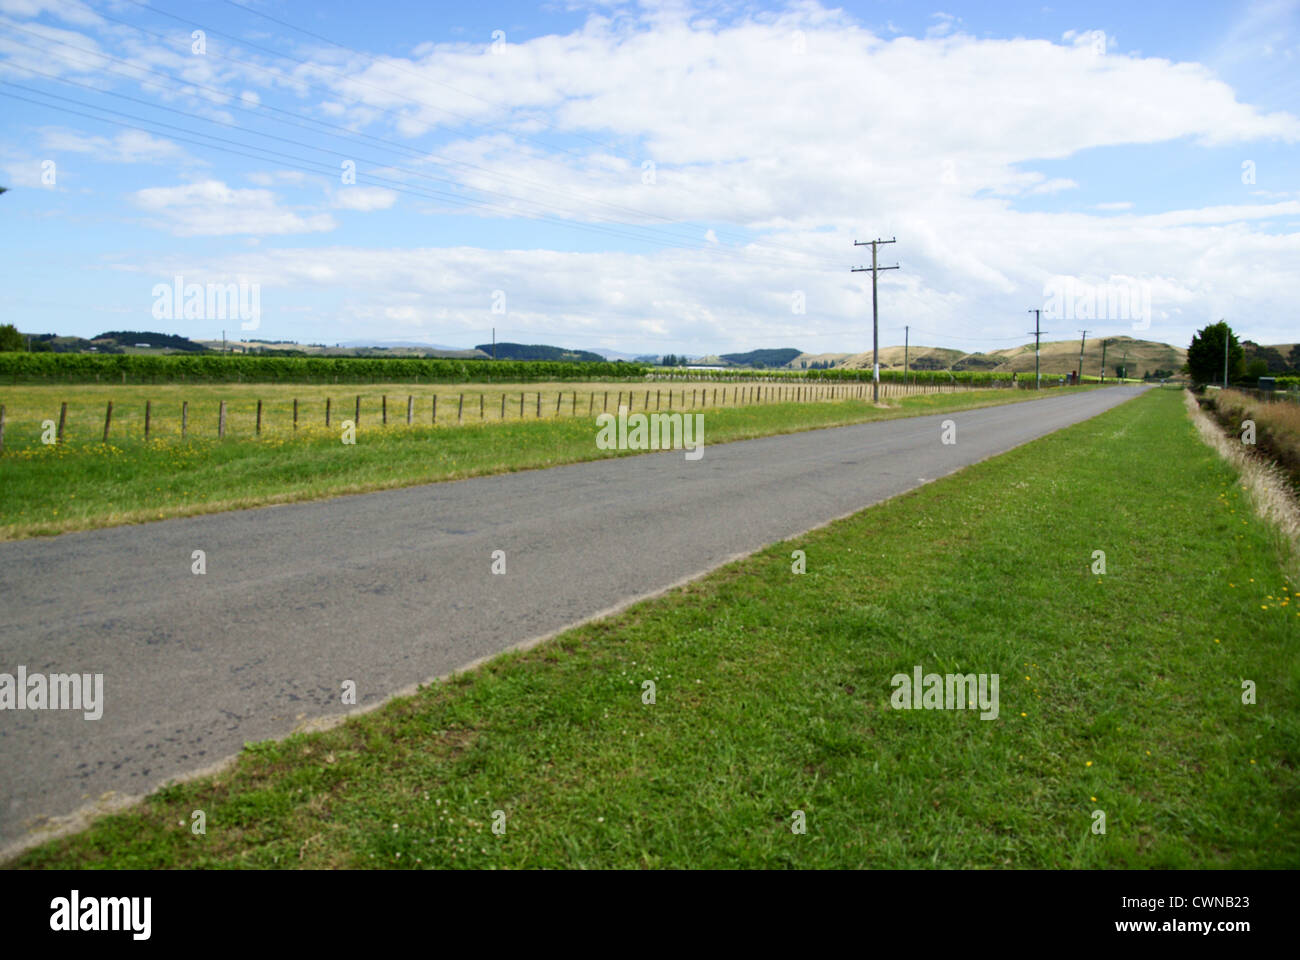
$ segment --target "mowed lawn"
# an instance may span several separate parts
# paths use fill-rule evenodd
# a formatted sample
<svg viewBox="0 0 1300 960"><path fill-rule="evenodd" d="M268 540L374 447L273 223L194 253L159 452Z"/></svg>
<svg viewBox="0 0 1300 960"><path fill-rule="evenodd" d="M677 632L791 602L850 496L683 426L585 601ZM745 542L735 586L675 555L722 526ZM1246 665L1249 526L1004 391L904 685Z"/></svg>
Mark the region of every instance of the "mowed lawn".
<svg viewBox="0 0 1300 960"><path fill-rule="evenodd" d="M0 402L6 405L5 452L0 457L0 540L347 494L637 453L597 448L595 421L583 408L615 410L636 385L633 412L650 405L668 413L670 389L626 383L578 385L466 386L463 410L458 389L438 387L438 426L432 425L434 393L407 385L368 386L362 396L362 413L353 444L342 444L341 423L355 418L357 388L250 385L131 387L109 386L19 386L0 389ZM805 402L765 402L781 394L766 384L731 387L727 406L722 404L722 386L672 386L673 409L704 414L705 445L765 435L1034 399L1033 391L998 389L891 396L888 410L858 399L830 399L856 393L859 385L783 387L785 395L814 398ZM63 444L41 443L42 422L58 420L61 397L70 400ZM228 434L222 442L215 438L220 401L228 401ZM106 403L115 401L109 442L101 441ZM182 397L190 401L187 437L180 439ZM152 400L150 441L143 440L145 400ZM407 394L416 398L414 424L406 426ZM256 435L256 403L263 400L263 433ZM292 430L293 397L299 397L299 430ZM326 395L331 399L331 428L323 426ZM382 397L388 396L388 424L382 424ZM1092 388L1055 388L1046 395ZM507 400L505 420L499 419L503 395ZM524 395L524 418L519 417L519 394ZM765 403L753 402L761 386Z"/></svg>
<svg viewBox="0 0 1300 960"><path fill-rule="evenodd" d="M1195 437L1178 390L1156 390L1092 419L790 542L778 544L668 595L390 704L329 731L256 745L217 778L168 787L140 806L22 856L22 867L919 867L1294 867L1300 864L1300 667L1300 586L1285 582L1279 544L1247 506L1232 471ZM983 721L976 710L891 710L891 676L923 671L1000 674L1000 716ZM1255 704L1242 704L1243 679L1257 684ZM806 551L807 573L792 573L794 550ZM189 830L196 809L206 814L206 835ZM1105 575L1091 572L1097 550L1105 551ZM1105 813L1106 833L1093 833L1094 811ZM791 830L796 810L805 814L806 834ZM654 704L642 702L646 680L656 683ZM504 834L493 833L494 811L504 813Z"/></svg>

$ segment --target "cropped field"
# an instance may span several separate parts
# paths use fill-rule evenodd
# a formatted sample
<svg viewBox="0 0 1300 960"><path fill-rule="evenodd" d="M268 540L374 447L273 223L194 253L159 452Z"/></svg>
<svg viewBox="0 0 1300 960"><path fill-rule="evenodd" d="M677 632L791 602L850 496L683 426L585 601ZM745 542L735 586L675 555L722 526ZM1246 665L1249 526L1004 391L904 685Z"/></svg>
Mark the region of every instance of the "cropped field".
<svg viewBox="0 0 1300 960"><path fill-rule="evenodd" d="M341 423L355 417L358 392L335 387L294 385L24 386L0 388L0 402L5 408L4 452L0 457L0 539L10 539L526 469L630 453L596 448L593 414L628 403L629 383L592 383L416 388L404 384L375 386L363 393L355 445L341 444ZM877 419L1033 399L1032 391L993 390L932 393L890 384L888 410L853 398L862 385L637 385L631 408L671 409L706 413L706 444ZM43 432L54 438L63 402L68 404L62 443L42 443ZM217 439L220 403L227 403L227 437ZM114 402L108 443L101 439L108 401ZM188 402L187 436L181 437L182 406ZM150 439L143 439L146 403L150 412ZM299 429L293 429L293 399L298 398ZM262 433L256 429L257 402L262 401ZM407 396L412 397L412 425L406 425ZM330 401L331 427L324 426L326 399ZM435 395L439 420L432 422Z"/></svg>
<svg viewBox="0 0 1300 960"><path fill-rule="evenodd" d="M1196 437L1175 390L1150 391L1130 403L793 541L773 546L680 590L402 699L327 732L252 745L221 775L163 789L139 806L23 855L14 865L27 868L127 868L916 867L1048 868L1295 867L1300 864L1300 670L1300 587L1282 579L1278 541L1244 504L1235 473ZM1000 675L1000 716L983 721L976 710L891 710L891 677L919 665L928 671ZM195 837L188 827L193 810L206 811L207 834ZM1242 704L1242 680L1258 683L1258 703ZM792 573L794 549L806 551L807 573ZM1106 573L1093 573L1096 550L1106 551ZM647 680L657 684L655 704L642 702ZM806 817L806 834L792 832L796 810ZM496 810L504 814L505 834L491 832ZM1093 833L1097 812L1105 814L1105 834Z"/></svg>

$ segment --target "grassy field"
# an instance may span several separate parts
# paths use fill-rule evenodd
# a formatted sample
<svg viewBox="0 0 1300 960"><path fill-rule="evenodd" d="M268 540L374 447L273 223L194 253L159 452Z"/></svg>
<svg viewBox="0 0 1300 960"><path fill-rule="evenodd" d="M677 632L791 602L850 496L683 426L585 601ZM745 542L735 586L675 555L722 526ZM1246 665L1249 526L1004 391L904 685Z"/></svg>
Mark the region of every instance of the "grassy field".
<svg viewBox="0 0 1300 960"><path fill-rule="evenodd" d="M355 419L360 399L360 426L406 427L409 402L412 425L448 427L581 416L588 419L603 411L617 412L620 401L634 411L704 411L785 401L822 402L869 395L870 384L763 384L594 382L584 383L413 385L397 383L359 386L283 384L43 385L0 385L0 402L5 408L5 451L12 452L41 447L44 424L53 423L56 433L63 403L68 404L63 437L70 445L107 442L118 444L144 438L146 407L149 403L150 439L180 440L184 415L186 438L218 439L220 403L226 402L226 440L283 439L312 435L324 429L327 400L335 438L341 421ZM927 393L949 393L949 388L884 383L884 400ZM103 433L108 402L114 403L107 436ZM294 400L298 400L298 430L294 428ZM257 408L262 404L262 423L258 433Z"/></svg>
<svg viewBox="0 0 1300 960"><path fill-rule="evenodd" d="M341 444L340 424L354 417L357 395L338 388L290 386L66 387L25 386L0 391L8 420L0 471L0 539L11 539L527 469L630 453L596 448L596 426L583 407L603 410L607 390L612 411L634 385L523 387L525 417L518 417L520 389L466 388L461 427L456 427L460 391L438 390L439 426L433 426L433 392L417 395L419 416L412 427L405 424L409 386L379 387L362 395L362 414L354 445ZM1009 389L892 395L888 410L865 401L836 399L857 392L857 385L812 387L817 402L721 403L723 387L693 385L674 389L673 409L706 413L706 444L763 435L1032 399L1033 392ZM69 401L64 444L41 443L41 421L58 418L61 396ZM631 409L669 409L668 389L640 386ZM226 440L215 439L220 401L228 402ZM112 436L102 443L104 406L113 398ZM188 436L180 439L181 398L190 402ZM144 401L152 402L151 440L143 440ZM263 401L263 431L255 433L257 399ZM299 397L299 430L292 430L293 397ZM324 427L324 403L331 392L331 428ZM381 398L389 395L388 426L382 425ZM741 385L740 400L753 393L755 385ZM507 419L499 419L502 396L507 397Z"/></svg>
<svg viewBox="0 0 1300 960"><path fill-rule="evenodd" d="M1244 504L1235 474L1192 432L1177 391L1152 391L1112 411L790 542L777 544L675 592L399 700L332 730L248 747L235 767L213 778L167 787L136 808L23 855L21 867L916 867L1296 867L1300 862L1297 762L1300 758L1300 587L1282 581L1278 541ZM983 721L976 710L891 710L892 675L925 672L997 673L1001 678L999 718ZM1242 704L1242 680L1258 683L1258 703ZM188 830L195 809L206 812L206 835ZM806 551L807 573L791 572L795 549ZM1095 810L1107 817L1104 836L1092 832ZM656 683L655 704L643 703L644 681ZM796 810L806 816L806 834L791 831ZM1105 551L1106 573L1092 572L1096 550ZM505 834L491 832L496 810L505 814Z"/></svg>

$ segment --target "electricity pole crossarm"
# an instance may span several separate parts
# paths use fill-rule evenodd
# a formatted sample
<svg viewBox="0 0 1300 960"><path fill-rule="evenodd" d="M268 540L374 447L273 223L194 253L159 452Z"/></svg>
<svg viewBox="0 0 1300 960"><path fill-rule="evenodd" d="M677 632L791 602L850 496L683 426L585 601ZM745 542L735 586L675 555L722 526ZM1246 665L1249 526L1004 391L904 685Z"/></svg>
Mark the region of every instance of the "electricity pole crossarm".
<svg viewBox="0 0 1300 960"><path fill-rule="evenodd" d="M872 249L872 267L859 267L851 268L851 272L864 272L868 270L872 273L873 338L873 403L878 402L879 396L878 322L877 293L877 280L878 272L882 270L899 269L898 263L892 266L882 267L878 265L877 254L877 247L881 244L895 243L896 239L892 238L888 241L878 239L870 241L854 242L854 246L865 246L870 245Z"/></svg>

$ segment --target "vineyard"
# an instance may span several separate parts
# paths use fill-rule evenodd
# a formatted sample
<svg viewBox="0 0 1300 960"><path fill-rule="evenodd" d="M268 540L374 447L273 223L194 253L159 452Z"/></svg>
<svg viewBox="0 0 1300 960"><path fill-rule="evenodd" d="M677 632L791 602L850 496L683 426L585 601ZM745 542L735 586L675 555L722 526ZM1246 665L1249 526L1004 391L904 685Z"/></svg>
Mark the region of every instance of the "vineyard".
<svg viewBox="0 0 1300 960"><path fill-rule="evenodd" d="M870 369L767 370L654 367L639 363L487 360L395 357L288 357L233 355L156 355L0 352L0 382L23 383L217 384L222 383L336 384L383 383L494 383L585 382L644 380L678 382L830 382L859 383L871 381ZM881 370L881 383L966 387L1029 386L1033 376L999 371L919 371ZM1280 388L1300 386L1300 377L1277 377ZM1063 383L1063 377L1043 376L1044 387Z"/></svg>
<svg viewBox="0 0 1300 960"><path fill-rule="evenodd" d="M432 358L285 357L226 355L114 355L0 352L0 378L15 384L20 382L107 383L339 383L400 382L415 383L579 381L641 379L649 369L643 365L618 362L493 361Z"/></svg>

